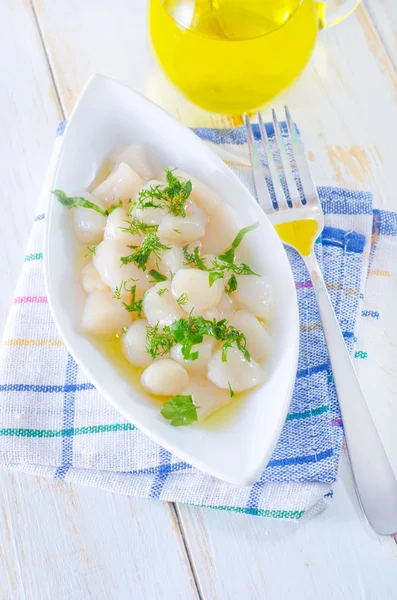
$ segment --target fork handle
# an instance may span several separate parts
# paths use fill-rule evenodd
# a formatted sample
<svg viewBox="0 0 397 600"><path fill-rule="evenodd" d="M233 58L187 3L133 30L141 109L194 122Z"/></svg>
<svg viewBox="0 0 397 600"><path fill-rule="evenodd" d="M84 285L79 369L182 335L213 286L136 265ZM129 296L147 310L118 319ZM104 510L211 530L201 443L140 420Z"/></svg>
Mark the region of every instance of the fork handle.
<svg viewBox="0 0 397 600"><path fill-rule="evenodd" d="M313 251L310 256L303 257L311 278L316 297L323 330L327 345L342 416L347 445L357 492L365 515L369 523L378 534L385 535L397 533L397 481L369 410L342 335L340 327L331 303L319 265Z"/></svg>

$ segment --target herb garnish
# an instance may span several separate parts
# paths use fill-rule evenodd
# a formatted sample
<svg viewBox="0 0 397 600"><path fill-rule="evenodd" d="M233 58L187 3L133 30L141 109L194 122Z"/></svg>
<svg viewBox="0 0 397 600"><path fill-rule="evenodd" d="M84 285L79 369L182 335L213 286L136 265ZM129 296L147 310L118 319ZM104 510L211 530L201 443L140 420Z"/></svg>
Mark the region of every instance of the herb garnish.
<svg viewBox="0 0 397 600"><path fill-rule="evenodd" d="M229 381L228 380L228 385L230 397L232 398L236 395L235 394L233 390Z"/></svg>
<svg viewBox="0 0 397 600"><path fill-rule="evenodd" d="M189 425L198 420L197 413L198 406L195 405L191 395L176 395L169 401L163 404L163 406L160 412L165 419L170 420L170 424L174 426L182 426Z"/></svg>
<svg viewBox="0 0 397 600"><path fill-rule="evenodd" d="M143 309L143 299L136 300L136 284L132 284L129 288L127 285L129 281L135 281L131 279L125 282L123 280L120 285L121 286L116 287L113 297L119 300L122 300L122 294L125 292L131 295L131 298L129 303L123 300L122 303L123 307L129 312L136 312L138 317L141 318Z"/></svg>
<svg viewBox="0 0 397 600"><path fill-rule="evenodd" d="M227 251L213 259L211 267L207 267L204 260L199 253L199 247L195 247L193 253L188 252L188 246L183 247L183 251L185 259L184 265L195 265L199 270L209 271L209 286L211 287L217 279L221 279L225 277L227 273L232 273L225 285L225 293L230 294L237 289L237 279L235 275L258 275L245 263L235 264L235 251L242 241L245 235L259 226L259 221L251 225L240 230Z"/></svg>
<svg viewBox="0 0 397 600"><path fill-rule="evenodd" d="M176 300L176 301L181 307L187 304L188 300L188 297L186 293L182 293Z"/></svg>
<svg viewBox="0 0 397 600"><path fill-rule="evenodd" d="M173 170L165 169L167 186L161 184L153 185L148 188L144 189L139 192L137 200L133 204L133 208L138 208L142 209L149 208L164 208L170 213L176 216L186 217L186 213L184 207L187 200L192 190L192 184L190 180L182 181L173 174Z"/></svg>
<svg viewBox="0 0 397 600"><path fill-rule="evenodd" d="M68 208L81 207L94 210L100 214L105 217L109 216L113 210L122 206L122 201L120 200L118 204L111 205L108 210L104 210L94 203L82 197L70 197L66 195L66 193L61 190L53 190L52 194L53 193L57 198L62 205Z"/></svg>
<svg viewBox="0 0 397 600"><path fill-rule="evenodd" d="M160 288L157 292L156 291L157 295L161 296L168 291L168 288Z"/></svg>
<svg viewBox="0 0 397 600"><path fill-rule="evenodd" d="M194 316L191 311L187 318L181 318L168 326L164 326L162 332L159 332L159 324L147 327L146 345L146 349L153 359L168 353L174 345L180 344L183 358L190 361L198 359L199 355L198 351L192 351L195 345L202 343L205 335L212 336L217 340L223 342L222 347L222 362L226 362L227 358L227 350L235 344L246 359L250 362L250 355L246 347L246 339L243 333L234 327L225 319L218 321L216 319L208 320L200 316Z"/></svg>
<svg viewBox="0 0 397 600"><path fill-rule="evenodd" d="M135 250L131 255L127 256L121 257L121 263L124 265L135 262L139 269L145 271L147 267L147 264L152 254L159 260L161 257L160 251L170 249L170 247L162 243L156 233L150 231L143 240L141 246L129 245L128 248Z"/></svg>
<svg viewBox="0 0 397 600"><path fill-rule="evenodd" d="M156 232L159 226L155 224L147 224L135 217L132 217L131 220L125 220L126 225L125 227L121 227L121 231L128 233L132 235L143 235L149 232Z"/></svg>
<svg viewBox="0 0 397 600"><path fill-rule="evenodd" d="M85 257L92 255L90 256L94 256L96 253L96 251L98 244L93 244L95 245L91 245L87 246L87 251L88 249L87 255L86 253Z"/></svg>
<svg viewBox="0 0 397 600"><path fill-rule="evenodd" d="M158 271L154 269L152 269L147 273L154 279L149 283L155 283L162 282L167 280L167 277Z"/></svg>

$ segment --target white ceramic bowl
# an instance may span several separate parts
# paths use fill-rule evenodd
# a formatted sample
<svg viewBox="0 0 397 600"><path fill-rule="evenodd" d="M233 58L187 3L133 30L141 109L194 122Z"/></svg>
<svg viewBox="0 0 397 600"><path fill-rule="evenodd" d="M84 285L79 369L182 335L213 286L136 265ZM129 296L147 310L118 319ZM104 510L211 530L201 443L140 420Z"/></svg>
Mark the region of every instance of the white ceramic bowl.
<svg viewBox="0 0 397 600"><path fill-rule="evenodd" d="M267 368L267 382L251 392L233 417L219 428L191 427L173 427L159 415L159 410L119 375L116 369L92 342L81 333L79 325L84 301L84 295L75 265L76 242L68 213L56 200L51 198L47 223L45 251L45 277L49 304L53 317L67 347L77 362L101 394L127 419L158 443L187 462L209 474L231 483L245 485L253 483L267 464L286 418L295 379L298 350L298 313L294 281L284 249L272 226L253 198L228 167L192 132L150 101L113 80L97 75L89 80L68 122L52 186L70 193L88 186L106 155L112 150L126 144L139 143L148 148L158 165L174 165L204 181L235 209L241 219L241 227L260 220L261 226L247 237L255 257L252 266L256 271L269 276L273 287L275 303L272 331L274 347Z"/></svg>

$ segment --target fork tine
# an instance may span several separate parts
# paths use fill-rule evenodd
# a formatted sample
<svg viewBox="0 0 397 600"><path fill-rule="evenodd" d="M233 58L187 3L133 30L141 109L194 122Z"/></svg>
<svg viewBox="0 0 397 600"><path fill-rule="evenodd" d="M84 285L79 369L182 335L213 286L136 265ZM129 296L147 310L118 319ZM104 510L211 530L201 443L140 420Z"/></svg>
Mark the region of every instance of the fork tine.
<svg viewBox="0 0 397 600"><path fill-rule="evenodd" d="M312 202L319 203L317 190L312 178L301 140L296 127L291 117L290 111L286 105L284 108L291 142L294 156L296 161L297 171L301 181L303 191L307 202L314 203Z"/></svg>
<svg viewBox="0 0 397 600"><path fill-rule="evenodd" d="M280 125L278 121L277 116L274 109L272 109L273 124L277 143L279 151L285 178L293 206L297 207L301 206L300 196L295 181L292 171L289 158L287 152L284 141Z"/></svg>
<svg viewBox="0 0 397 600"><path fill-rule="evenodd" d="M251 124L248 115L244 114L243 116L246 129L249 151L251 160L254 183L258 203L265 212L266 213L271 213L274 209L264 175L262 166L252 131Z"/></svg>
<svg viewBox="0 0 397 600"><path fill-rule="evenodd" d="M286 209L288 208L287 200L278 174L277 169L274 158L272 149L263 121L262 117L260 113L258 113L259 127L262 140L266 153L268 167L270 176L273 186L279 210Z"/></svg>

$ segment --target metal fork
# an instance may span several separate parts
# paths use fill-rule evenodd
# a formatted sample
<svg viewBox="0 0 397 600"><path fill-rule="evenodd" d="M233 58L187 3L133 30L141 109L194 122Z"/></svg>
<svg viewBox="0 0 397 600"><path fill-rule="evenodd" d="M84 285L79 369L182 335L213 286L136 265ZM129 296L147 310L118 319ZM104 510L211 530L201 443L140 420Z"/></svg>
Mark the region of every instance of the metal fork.
<svg viewBox="0 0 397 600"><path fill-rule="evenodd" d="M261 143L266 157L266 167L262 166L249 118L244 115L254 180L258 202L276 229L282 241L287 242L300 253L309 272L316 298L324 334L327 344L340 406L349 454L358 496L364 513L369 523L376 532L382 535L397 533L397 481L372 418L351 361L314 252L314 243L324 228L324 216L315 185L312 179L300 137L287 107L285 107L287 130L283 132L273 109L274 140L269 139L261 115L258 114ZM293 156L288 153L284 138L286 134ZM297 181L303 193L303 202L298 190ZM272 201L271 188L273 188L276 205Z"/></svg>

